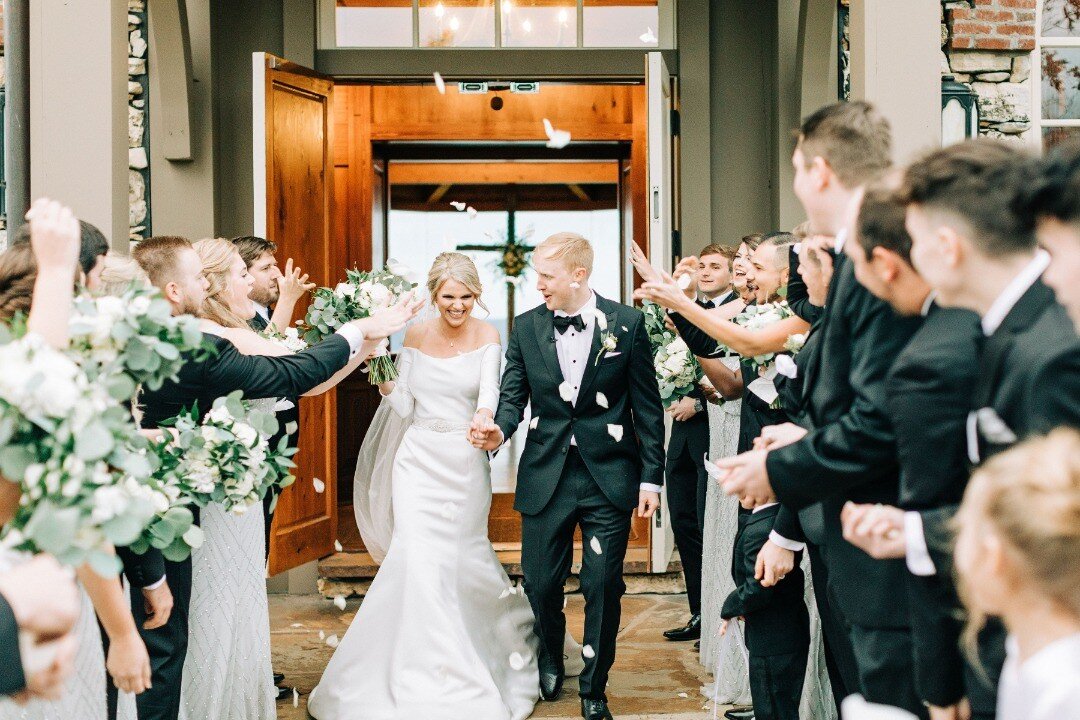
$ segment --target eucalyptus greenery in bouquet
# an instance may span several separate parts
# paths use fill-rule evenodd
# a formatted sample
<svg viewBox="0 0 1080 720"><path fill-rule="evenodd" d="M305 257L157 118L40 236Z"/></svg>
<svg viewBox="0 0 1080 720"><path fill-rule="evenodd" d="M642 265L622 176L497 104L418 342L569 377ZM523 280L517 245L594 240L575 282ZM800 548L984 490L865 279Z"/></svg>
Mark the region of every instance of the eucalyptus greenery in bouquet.
<svg viewBox="0 0 1080 720"><path fill-rule="evenodd" d="M645 318L646 331L653 350L654 367L663 406L668 407L682 398L691 394L696 386L703 379L703 371L683 339L665 325L665 310L659 305L646 301L642 308Z"/></svg>
<svg viewBox="0 0 1080 720"><path fill-rule="evenodd" d="M264 495L274 486L286 487L294 481L290 470L296 466L290 458L298 451L288 445L288 435L295 431L295 423L290 423L276 447L271 447L269 441L279 427L273 412L256 409L242 400L242 392L236 391L225 397L218 398L201 423L195 410L178 416L174 422L175 438L159 447L161 466L157 476L177 485L183 497L200 508L212 503L220 503L226 511L239 515L262 501Z"/></svg>
<svg viewBox="0 0 1080 720"><path fill-rule="evenodd" d="M101 574L118 573L121 565L110 549L114 546L127 546L139 540L160 513L168 513L171 500L150 481L154 463L146 441L136 430L129 407L110 395L102 384L93 382L71 356L52 349L34 334L14 339L7 328L1 328L0 333L0 441L0 476L21 485L20 505L0 535L0 547L53 554L60 562L73 566L89 563Z"/></svg>
<svg viewBox="0 0 1080 720"><path fill-rule="evenodd" d="M310 344L316 344L349 321L366 318L377 310L397 302L400 297L416 286L408 279L409 271L406 267L390 260L385 268L368 272L355 269L346 271L346 281L333 288L323 287L313 291L313 301L307 312L303 325L305 329L303 340ZM396 376L396 369L392 360L387 354L370 359L368 364L369 378L373 385L393 380Z"/></svg>
<svg viewBox="0 0 1080 720"><path fill-rule="evenodd" d="M774 302L747 306L743 312L733 318L733 322L748 329L758 331L795 315L785 300ZM743 359L749 363L754 371L759 374L776 358L776 353L766 353L761 355Z"/></svg>

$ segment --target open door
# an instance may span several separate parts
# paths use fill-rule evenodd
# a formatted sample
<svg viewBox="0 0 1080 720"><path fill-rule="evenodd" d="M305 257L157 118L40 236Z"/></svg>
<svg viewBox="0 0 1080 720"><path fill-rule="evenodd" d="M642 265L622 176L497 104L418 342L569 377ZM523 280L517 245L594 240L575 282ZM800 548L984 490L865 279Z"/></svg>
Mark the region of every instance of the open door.
<svg viewBox="0 0 1080 720"><path fill-rule="evenodd" d="M672 97L672 80L660 52L651 52L646 55L647 126L646 140L648 205L648 244L650 260L654 266L670 272L673 258L672 238L673 224L673 185L674 179L671 122L673 104ZM665 487L662 497L661 511L654 515L650 546L651 571L655 573L666 572L674 550L674 542ZM670 433L670 418L665 412L665 422Z"/></svg>
<svg viewBox="0 0 1080 720"><path fill-rule="evenodd" d="M333 95L333 80L266 53L253 53L254 233L277 243L279 264L291 257L320 286L331 285L342 264L331 238ZM336 392L332 391L320 396L300 400L300 432L295 483L283 492L277 505L270 543L269 573L273 575L332 553L336 532L336 436ZM321 493L315 489L315 478L323 481Z"/></svg>

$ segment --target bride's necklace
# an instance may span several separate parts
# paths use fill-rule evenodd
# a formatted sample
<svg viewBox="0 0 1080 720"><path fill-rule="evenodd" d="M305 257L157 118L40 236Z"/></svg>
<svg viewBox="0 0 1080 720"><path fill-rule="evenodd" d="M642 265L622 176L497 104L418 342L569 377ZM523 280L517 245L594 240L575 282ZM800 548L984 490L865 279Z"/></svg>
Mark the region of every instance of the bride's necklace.
<svg viewBox="0 0 1080 720"><path fill-rule="evenodd" d="M437 332L442 339L448 344L449 348L455 350L455 352L461 352L456 349L455 339L450 337L445 334L441 328L437 328Z"/></svg>

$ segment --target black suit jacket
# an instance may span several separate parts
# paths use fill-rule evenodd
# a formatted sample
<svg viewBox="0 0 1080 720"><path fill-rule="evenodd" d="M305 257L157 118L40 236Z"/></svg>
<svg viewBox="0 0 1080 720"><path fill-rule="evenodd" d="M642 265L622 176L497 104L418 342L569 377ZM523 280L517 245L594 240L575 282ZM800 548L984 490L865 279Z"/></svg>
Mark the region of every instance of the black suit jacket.
<svg viewBox="0 0 1080 720"><path fill-rule="evenodd" d="M811 431L801 441L768 453L767 469L775 494L787 508L805 509L801 524L808 537L825 548L831 577L835 571L837 595L847 621L867 627L905 627L908 622L906 603L901 603L906 572L903 561L876 561L843 539L839 515L844 502L897 504L899 476L894 432L885 409L885 378L890 365L922 322L922 318L901 318L856 281L852 264L839 254L823 317L819 320L799 357L799 374L804 375L801 420Z"/></svg>
<svg viewBox="0 0 1080 720"><path fill-rule="evenodd" d="M800 264L800 258L793 244L789 249L789 275L786 298L789 306L795 314L812 324L820 320L824 313L824 307L814 305L810 302L806 285L798 271Z"/></svg>
<svg viewBox="0 0 1080 720"><path fill-rule="evenodd" d="M809 645L809 620L804 598L804 578L800 565L802 552L796 553L794 569L773 587L765 588L755 577L755 566L758 553L769 538L779 507L775 505L756 512L740 513L732 560L732 574L736 587L723 602L721 616L726 619L742 616L746 619L746 643L750 654L757 656L803 652Z"/></svg>
<svg viewBox="0 0 1080 720"><path fill-rule="evenodd" d="M296 355L276 356L243 355L232 343L218 336L204 333L204 341L213 346L214 354L203 362L188 362L183 365L176 381L167 381L156 391L146 391L141 398L144 408L142 427L154 428L197 404L200 419L208 413L215 399L241 389L247 398L296 397L325 382L347 363L350 353L349 342L339 335L334 335ZM126 548L116 548L132 587L146 587L165 576L164 561L159 551L152 549L140 556Z"/></svg>
<svg viewBox="0 0 1080 720"><path fill-rule="evenodd" d="M605 314L608 328L618 339L617 349L599 358L601 329L595 325L592 343L576 406L562 400L558 389L563 380L555 345L553 313L542 305L517 317L509 339L498 410L494 420L508 440L521 422L526 405L531 402L533 417L539 418L537 427L528 431L525 449L521 457L514 509L526 515L538 514L555 494L573 435L577 439L579 452L595 481L613 505L629 510L637 506L640 483L663 484L664 458L664 432L663 411L642 312L597 296L597 309ZM618 442L608 431L608 425L621 425L624 434ZM609 407L604 409L596 401L597 391L606 395Z"/></svg>
<svg viewBox="0 0 1080 720"><path fill-rule="evenodd" d="M925 527L944 511L950 518L963 495L969 476L965 454L965 425L979 373L979 357L982 335L977 314L963 309L947 309L932 305L924 323L894 363L886 379L887 409L895 430L901 469L899 504L902 509L920 512ZM910 601L917 685L922 699L938 706L952 705L966 694L963 656L960 650L961 607L952 578L951 545L947 543L937 549L936 575L922 577L907 575L908 597Z"/></svg>
<svg viewBox="0 0 1080 720"><path fill-rule="evenodd" d="M22 663L19 651L18 634L18 627L12 610L7 600L0 594L0 696L12 695L24 689L26 685L26 679L23 672Z"/></svg>

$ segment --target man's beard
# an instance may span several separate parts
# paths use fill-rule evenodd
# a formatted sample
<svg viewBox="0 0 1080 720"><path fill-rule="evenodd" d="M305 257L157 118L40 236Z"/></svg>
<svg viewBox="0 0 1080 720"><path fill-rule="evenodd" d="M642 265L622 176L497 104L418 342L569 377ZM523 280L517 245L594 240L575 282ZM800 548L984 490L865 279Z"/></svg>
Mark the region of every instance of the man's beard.
<svg viewBox="0 0 1080 720"><path fill-rule="evenodd" d="M275 288L264 293L254 289L250 297L253 302L263 307L269 308L269 307L277 302L279 298L279 291Z"/></svg>
<svg viewBox="0 0 1080 720"><path fill-rule="evenodd" d="M185 296L182 303L179 308L180 314L184 314L196 316L200 316L201 310L202 310L201 305L197 305L189 298Z"/></svg>

